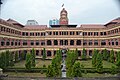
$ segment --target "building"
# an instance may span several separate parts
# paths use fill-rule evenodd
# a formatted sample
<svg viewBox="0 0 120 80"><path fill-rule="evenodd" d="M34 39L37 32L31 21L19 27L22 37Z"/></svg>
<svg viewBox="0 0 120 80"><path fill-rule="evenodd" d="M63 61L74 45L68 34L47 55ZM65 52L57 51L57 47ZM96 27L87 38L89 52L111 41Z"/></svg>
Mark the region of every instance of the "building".
<svg viewBox="0 0 120 80"><path fill-rule="evenodd" d="M0 52L7 51L5 50L10 50L13 54L18 51L19 55L24 53L25 54L26 54L31 51L32 48L34 48L36 53L36 57L38 58L42 57L43 53L43 48L46 48L47 58L52 58L56 54L56 50L64 48L67 48L71 50L75 50L77 47L78 51L79 58L81 57L83 48L87 49L86 50L86 55L90 57L91 57L95 48L101 52L106 48L110 53L110 50L114 49L115 53L120 50L120 18L115 19L111 21L106 24L102 25L103 24L98 25L94 24L85 25L87 24L80 25L79 27L75 27L78 25L69 25L69 21L67 16L68 14L64 7L60 13L60 16L59 25L51 25L51 28L48 28L47 25L23 25L14 20L10 19L6 21L2 19L0 19Z"/></svg>
<svg viewBox="0 0 120 80"><path fill-rule="evenodd" d="M56 19L49 20L49 26L52 25L59 25L59 20L55 18Z"/></svg>
<svg viewBox="0 0 120 80"><path fill-rule="evenodd" d="M26 25L38 25L38 22L35 20L28 20Z"/></svg>

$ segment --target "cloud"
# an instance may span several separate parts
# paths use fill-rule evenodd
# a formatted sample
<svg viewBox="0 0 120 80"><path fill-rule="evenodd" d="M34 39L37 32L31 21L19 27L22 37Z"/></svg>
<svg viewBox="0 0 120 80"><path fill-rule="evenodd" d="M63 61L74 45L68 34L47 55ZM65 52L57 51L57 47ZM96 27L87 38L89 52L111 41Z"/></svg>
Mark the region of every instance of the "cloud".
<svg viewBox="0 0 120 80"><path fill-rule="evenodd" d="M69 14L68 14L70 22L71 23L75 23L79 25L79 24L86 23L104 23L110 19L117 18L115 17L120 16L119 13L120 12L118 7L114 1L112 0L73 0L75 1L71 0L6 0L6 2L4 6L2 8L2 13L1 17L4 19L12 18L24 24L26 24L26 21L30 19L34 19L38 21L39 24L48 24L48 21L51 19L55 17L59 19L60 11L63 8L61 7L64 2L65 6L65 7ZM105 4L108 3L110 4Z"/></svg>

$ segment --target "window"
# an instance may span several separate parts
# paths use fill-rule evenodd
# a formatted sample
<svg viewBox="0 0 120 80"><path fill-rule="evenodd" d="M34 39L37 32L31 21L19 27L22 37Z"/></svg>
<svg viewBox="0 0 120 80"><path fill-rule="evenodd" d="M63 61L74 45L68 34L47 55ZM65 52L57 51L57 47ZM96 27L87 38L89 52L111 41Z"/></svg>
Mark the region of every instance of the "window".
<svg viewBox="0 0 120 80"><path fill-rule="evenodd" d="M111 40L112 44L113 46L114 44L114 40Z"/></svg>
<svg viewBox="0 0 120 80"><path fill-rule="evenodd" d="M74 40L70 40L70 45L74 45Z"/></svg>
<svg viewBox="0 0 120 80"><path fill-rule="evenodd" d="M5 44L4 40L1 41L1 46L4 46Z"/></svg>
<svg viewBox="0 0 120 80"><path fill-rule="evenodd" d="M56 40L54 40L54 45L58 45L58 41Z"/></svg>
<svg viewBox="0 0 120 80"><path fill-rule="evenodd" d="M94 36L98 36L98 32L94 32Z"/></svg>
<svg viewBox="0 0 120 80"><path fill-rule="evenodd" d="M87 32L83 32L83 36L87 36Z"/></svg>
<svg viewBox="0 0 120 80"><path fill-rule="evenodd" d="M77 45L81 45L81 40L77 40L76 46Z"/></svg>
<svg viewBox="0 0 120 80"><path fill-rule="evenodd" d="M118 40L116 38L116 45L118 45Z"/></svg>
<svg viewBox="0 0 120 80"><path fill-rule="evenodd" d="M40 45L39 44L39 41L36 41L36 46Z"/></svg>
<svg viewBox="0 0 120 80"><path fill-rule="evenodd" d="M25 36L25 32L22 32L22 36Z"/></svg>
<svg viewBox="0 0 120 80"><path fill-rule="evenodd" d="M6 46L9 46L10 45L10 41L8 40L7 39Z"/></svg>
<svg viewBox="0 0 120 80"><path fill-rule="evenodd" d="M101 43L101 45L106 45L106 41L104 40L102 40Z"/></svg>
<svg viewBox="0 0 120 80"><path fill-rule="evenodd" d="M31 45L34 45L34 41L31 41Z"/></svg>
<svg viewBox="0 0 120 80"><path fill-rule="evenodd" d="M51 56L51 51L47 51L47 55L48 57Z"/></svg>
<svg viewBox="0 0 120 80"><path fill-rule="evenodd" d="M92 40L89 40L89 45L92 45Z"/></svg>
<svg viewBox="0 0 120 80"><path fill-rule="evenodd" d="M70 35L74 35L74 32L70 32Z"/></svg>
<svg viewBox="0 0 120 80"><path fill-rule="evenodd" d="M85 39L83 42L83 45L87 45L87 41Z"/></svg>
<svg viewBox="0 0 120 80"><path fill-rule="evenodd" d="M15 42L15 46L17 46L17 39Z"/></svg>
<svg viewBox="0 0 120 80"><path fill-rule="evenodd" d="M88 32L88 36L92 36L92 32Z"/></svg>
<svg viewBox="0 0 120 80"><path fill-rule="evenodd" d="M27 45L27 41L25 39L23 42L23 45Z"/></svg>
<svg viewBox="0 0 120 80"><path fill-rule="evenodd" d="M47 45L52 45L52 44L51 40L47 40Z"/></svg>
<svg viewBox="0 0 120 80"><path fill-rule="evenodd" d="M94 42L94 45L98 45L98 41L96 39Z"/></svg>
<svg viewBox="0 0 120 80"><path fill-rule="evenodd" d="M11 41L11 46L15 45L14 44L14 40Z"/></svg>
<svg viewBox="0 0 120 80"><path fill-rule="evenodd" d="M45 45L45 41L41 41L41 44L42 46Z"/></svg>

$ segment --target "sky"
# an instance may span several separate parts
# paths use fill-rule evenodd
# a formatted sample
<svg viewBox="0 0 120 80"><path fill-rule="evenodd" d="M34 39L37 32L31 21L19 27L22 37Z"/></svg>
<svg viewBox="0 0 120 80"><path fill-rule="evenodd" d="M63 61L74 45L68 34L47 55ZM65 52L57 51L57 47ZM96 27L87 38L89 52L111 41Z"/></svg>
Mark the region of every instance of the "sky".
<svg viewBox="0 0 120 80"><path fill-rule="evenodd" d="M59 19L60 17L60 12L62 9L62 4L64 4L64 7L68 12L69 23L72 24L77 24L78 26L82 24L105 24L114 19L118 17L120 17L120 4L118 4L117 0L4 0L3 4L1 8L1 18L6 20L10 18L15 20L24 25L26 24L27 20L35 20L41 25L48 25L50 19L56 18Z"/></svg>

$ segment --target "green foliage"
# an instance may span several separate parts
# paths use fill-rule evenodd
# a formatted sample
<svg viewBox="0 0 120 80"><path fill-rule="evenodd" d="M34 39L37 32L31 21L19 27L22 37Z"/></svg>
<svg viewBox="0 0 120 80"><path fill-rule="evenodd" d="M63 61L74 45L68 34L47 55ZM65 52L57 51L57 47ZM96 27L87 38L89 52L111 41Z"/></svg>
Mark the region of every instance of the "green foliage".
<svg viewBox="0 0 120 80"><path fill-rule="evenodd" d="M32 67L35 67L36 63L35 65L35 51L33 47L31 54L31 63Z"/></svg>
<svg viewBox="0 0 120 80"><path fill-rule="evenodd" d="M61 50L57 50L56 56L52 59L52 66L55 73L54 72L54 77L60 76L61 72L61 68L59 67L61 67L61 63L62 57Z"/></svg>
<svg viewBox="0 0 120 80"><path fill-rule="evenodd" d="M77 47L75 51L76 59L78 59L78 51Z"/></svg>
<svg viewBox="0 0 120 80"><path fill-rule="evenodd" d="M46 76L47 77L54 77L55 75L54 69L52 65L49 65L47 69Z"/></svg>
<svg viewBox="0 0 120 80"><path fill-rule="evenodd" d="M94 52L92 58L92 63L93 67L96 67L96 62L98 51L99 50L94 49Z"/></svg>
<svg viewBox="0 0 120 80"><path fill-rule="evenodd" d="M108 59L108 56L107 49L104 49L103 54L103 59L106 60Z"/></svg>
<svg viewBox="0 0 120 80"><path fill-rule="evenodd" d="M13 55L14 54L10 53L9 58L9 66L14 66L14 62L13 59L14 61Z"/></svg>
<svg viewBox="0 0 120 80"><path fill-rule="evenodd" d="M113 63L114 63L114 50L112 49L110 53L110 62Z"/></svg>
<svg viewBox="0 0 120 80"><path fill-rule="evenodd" d="M117 73L116 71L116 67L114 66L112 66L111 69L111 74L113 74L113 75Z"/></svg>
<svg viewBox="0 0 120 80"><path fill-rule="evenodd" d="M26 56L23 50L21 54L20 53L21 57L21 60L25 60Z"/></svg>
<svg viewBox="0 0 120 80"><path fill-rule="evenodd" d="M84 47L82 53L82 59L85 60L87 59L86 51Z"/></svg>
<svg viewBox="0 0 120 80"><path fill-rule="evenodd" d="M76 56L75 51L70 51L70 49L67 53L66 64L67 72L67 76L70 77L72 76L72 68L76 60Z"/></svg>
<svg viewBox="0 0 120 80"><path fill-rule="evenodd" d="M44 47L43 52L43 54L42 59L45 60L46 58L46 49Z"/></svg>
<svg viewBox="0 0 120 80"><path fill-rule="evenodd" d="M9 58L10 52L7 50L5 54L6 60L6 66L9 66Z"/></svg>
<svg viewBox="0 0 120 80"><path fill-rule="evenodd" d="M19 60L18 52L16 52L15 55L15 62L18 62Z"/></svg>
<svg viewBox="0 0 120 80"><path fill-rule="evenodd" d="M31 62L31 54L29 53L27 53L26 57L26 61L25 65L26 69L31 70L32 65Z"/></svg>
<svg viewBox="0 0 120 80"><path fill-rule="evenodd" d="M100 53L97 54L96 63L96 68L98 72L101 72L103 68L102 58L102 54Z"/></svg>
<svg viewBox="0 0 120 80"><path fill-rule="evenodd" d="M0 55L0 68L5 69L9 66L13 66L14 64L13 60L13 56L12 53L11 53L8 51L4 52L3 51Z"/></svg>
<svg viewBox="0 0 120 80"><path fill-rule="evenodd" d="M0 57L0 61L1 65L0 63L0 68L5 69L7 67L6 62L6 53L4 52L2 52Z"/></svg>
<svg viewBox="0 0 120 80"><path fill-rule="evenodd" d="M79 62L75 63L74 64L72 70L72 76L75 77L81 77L82 76L81 67Z"/></svg>
<svg viewBox="0 0 120 80"><path fill-rule="evenodd" d="M116 55L116 64L118 67L119 69L120 67L120 51L118 51Z"/></svg>

